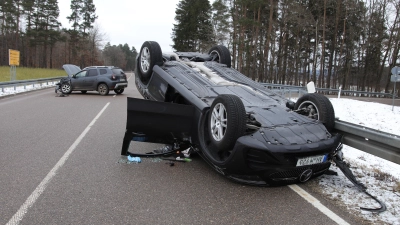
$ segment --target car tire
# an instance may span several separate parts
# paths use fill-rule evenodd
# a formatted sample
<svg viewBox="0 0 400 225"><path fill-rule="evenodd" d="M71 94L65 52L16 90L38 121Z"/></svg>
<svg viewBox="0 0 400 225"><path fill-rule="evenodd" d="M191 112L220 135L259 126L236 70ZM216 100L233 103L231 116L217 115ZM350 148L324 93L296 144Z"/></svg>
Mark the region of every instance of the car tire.
<svg viewBox="0 0 400 225"><path fill-rule="evenodd" d="M244 135L246 127L246 112L242 101L238 96L232 95L226 94L228 95L219 95L213 102L210 109L208 117L208 129L209 139L211 143L211 149L215 149L220 156L221 160L223 160L230 154L225 154L230 152L233 148L238 138Z"/></svg>
<svg viewBox="0 0 400 225"><path fill-rule="evenodd" d="M99 94L105 96L103 95L108 95L109 91L109 89L107 85L103 83L102 83L98 85L98 90Z"/></svg>
<svg viewBox="0 0 400 225"><path fill-rule="evenodd" d="M81 91L82 94L86 94L88 92L86 91Z"/></svg>
<svg viewBox="0 0 400 225"><path fill-rule="evenodd" d="M118 95L123 93L124 91L124 89L114 89L114 92Z"/></svg>
<svg viewBox="0 0 400 225"><path fill-rule="evenodd" d="M143 84L147 84L149 81L153 72L153 68L156 64L157 65L161 66L163 62L162 53L161 49L158 43L153 41L147 41L143 43L143 44L140 51L138 61L138 74L140 79Z"/></svg>
<svg viewBox="0 0 400 225"><path fill-rule="evenodd" d="M310 93L304 95L298 99L294 107L294 110L305 109L297 112L310 118L318 120L322 122L328 131L332 131L334 128L335 120L335 116L334 109L329 99L323 95L315 93Z"/></svg>
<svg viewBox="0 0 400 225"><path fill-rule="evenodd" d="M64 83L62 84L61 85L61 92L64 94L70 94L72 92L72 88L70 84L68 83Z"/></svg>
<svg viewBox="0 0 400 225"><path fill-rule="evenodd" d="M228 65L227 66L227 67L231 68L231 56L229 50L225 46L221 45L218 45L211 48L208 53L210 55L213 57L213 61L216 61L222 64Z"/></svg>

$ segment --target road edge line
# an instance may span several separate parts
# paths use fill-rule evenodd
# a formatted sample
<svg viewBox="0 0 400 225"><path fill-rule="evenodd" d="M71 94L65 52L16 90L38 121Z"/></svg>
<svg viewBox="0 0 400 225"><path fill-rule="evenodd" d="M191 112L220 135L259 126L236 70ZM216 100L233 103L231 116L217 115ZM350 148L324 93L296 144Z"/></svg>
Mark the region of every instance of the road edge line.
<svg viewBox="0 0 400 225"><path fill-rule="evenodd" d="M297 185L293 184L294 185L288 185L288 187L292 189L295 192L302 197L316 208L335 222L340 225L350 225L350 224L346 222L346 221L336 214L329 209L327 207L320 203L320 201L311 195L303 189Z"/></svg>

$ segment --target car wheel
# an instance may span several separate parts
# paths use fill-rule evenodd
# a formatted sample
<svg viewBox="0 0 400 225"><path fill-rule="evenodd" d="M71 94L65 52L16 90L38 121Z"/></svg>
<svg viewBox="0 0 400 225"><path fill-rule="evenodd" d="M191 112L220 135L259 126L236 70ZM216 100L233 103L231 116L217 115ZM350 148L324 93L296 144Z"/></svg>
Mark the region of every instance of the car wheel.
<svg viewBox="0 0 400 225"><path fill-rule="evenodd" d="M69 83L65 83L61 85L61 92L64 94L70 94L72 91L71 85Z"/></svg>
<svg viewBox="0 0 400 225"><path fill-rule="evenodd" d="M88 92L86 91L81 91L82 94L86 94Z"/></svg>
<svg viewBox="0 0 400 225"><path fill-rule="evenodd" d="M222 64L226 64L230 69L231 65L231 58L229 50L224 46L222 45L217 45L219 46L215 46L210 49L208 54L212 56L213 57L213 61L216 61Z"/></svg>
<svg viewBox="0 0 400 225"><path fill-rule="evenodd" d="M163 60L162 57L162 52L160 47L158 43L153 41L148 41L144 42L141 48L140 53L138 60L138 74L141 81L145 84L147 84L150 79L153 72L153 67L156 65L162 65Z"/></svg>
<svg viewBox="0 0 400 225"><path fill-rule="evenodd" d="M310 93L304 95L298 99L294 107L294 108L298 113L309 117L310 118L321 121L324 125L328 131L332 131L334 128L335 120L335 116L334 109L331 103L328 98L320 94L314 93Z"/></svg>
<svg viewBox="0 0 400 225"><path fill-rule="evenodd" d="M240 98L234 95L219 95L213 102L210 109L208 117L208 129L209 139L211 143L211 149L215 149L222 160L226 159L229 155L235 144L237 139L242 136L245 132L246 126L246 112L243 103Z"/></svg>
<svg viewBox="0 0 400 225"><path fill-rule="evenodd" d="M118 95L123 93L124 91L124 89L115 89L114 92Z"/></svg>
<svg viewBox="0 0 400 225"><path fill-rule="evenodd" d="M109 89L107 85L103 83L98 86L98 91L100 94L101 95L108 95L109 91Z"/></svg>

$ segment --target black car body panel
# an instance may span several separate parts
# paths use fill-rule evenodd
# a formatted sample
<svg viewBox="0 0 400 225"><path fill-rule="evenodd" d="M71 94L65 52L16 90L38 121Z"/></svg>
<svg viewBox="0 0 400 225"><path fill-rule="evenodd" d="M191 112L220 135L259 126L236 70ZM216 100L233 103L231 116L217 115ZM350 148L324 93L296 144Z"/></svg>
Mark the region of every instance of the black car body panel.
<svg viewBox="0 0 400 225"><path fill-rule="evenodd" d="M128 109L126 130L121 155L134 154L127 151L131 141L141 137L140 141L172 144L178 142L187 142L218 172L235 181L253 185L279 185L306 181L312 177L320 175L330 168L331 160L341 142L341 135L331 134L320 121L308 117L297 113L285 107L287 100L272 91L264 89L261 85L233 69L214 61L210 61L210 56L206 54L177 52L172 54L163 54L163 65L155 65L150 80L144 85L140 78L139 71L135 71L135 83L139 91L146 100L127 98ZM213 101L219 96L228 94L239 96L245 108L247 120L245 134L238 138L233 148L229 150L229 156L220 160L210 142L207 128L208 118ZM299 159L313 156L321 156L323 162L307 165L297 165ZM139 69L140 60L138 57L137 64Z"/></svg>

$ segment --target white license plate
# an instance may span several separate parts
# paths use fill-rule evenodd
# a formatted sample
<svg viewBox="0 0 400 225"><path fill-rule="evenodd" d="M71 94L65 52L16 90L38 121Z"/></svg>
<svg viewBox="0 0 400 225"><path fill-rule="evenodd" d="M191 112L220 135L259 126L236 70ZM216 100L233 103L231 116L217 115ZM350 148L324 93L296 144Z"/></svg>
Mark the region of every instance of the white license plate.
<svg viewBox="0 0 400 225"><path fill-rule="evenodd" d="M125 81L125 79L123 78L121 78L120 81Z"/></svg>
<svg viewBox="0 0 400 225"><path fill-rule="evenodd" d="M320 155L318 156L314 156L302 158L299 158L297 162L296 166L302 166L316 164L321 163L326 161L327 155Z"/></svg>

